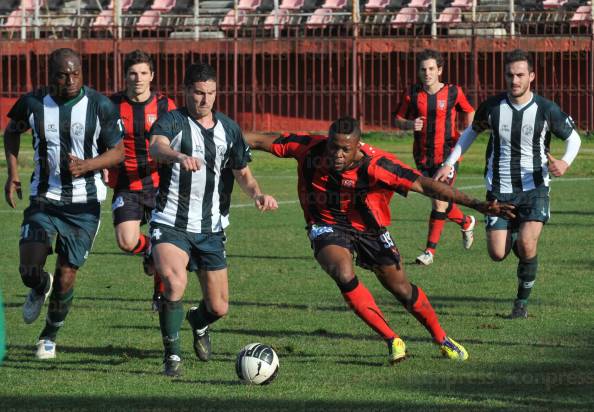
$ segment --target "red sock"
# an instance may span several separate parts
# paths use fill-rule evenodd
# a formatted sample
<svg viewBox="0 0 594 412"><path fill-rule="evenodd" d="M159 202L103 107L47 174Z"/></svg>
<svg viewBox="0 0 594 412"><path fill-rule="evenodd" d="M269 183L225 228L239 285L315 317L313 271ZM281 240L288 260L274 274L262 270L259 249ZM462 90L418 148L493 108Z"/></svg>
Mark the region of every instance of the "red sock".
<svg viewBox="0 0 594 412"><path fill-rule="evenodd" d="M405 305L406 309L429 331L435 342L440 343L445 339L446 334L439 323L438 318L426 295L421 288L414 285L412 285L413 289L413 295L410 302L413 304Z"/></svg>
<svg viewBox="0 0 594 412"><path fill-rule="evenodd" d="M435 250L440 239L443 228L445 224L446 214L443 212L434 211L434 209L431 213L429 221L429 226L427 239L426 250L430 252L435 255Z"/></svg>
<svg viewBox="0 0 594 412"><path fill-rule="evenodd" d="M459 207L454 203L452 203L449 211L447 214L447 219L458 224L458 225L463 226L466 221L466 217Z"/></svg>
<svg viewBox="0 0 594 412"><path fill-rule="evenodd" d="M358 282L357 286L353 289L347 292L342 292L344 298L354 312L369 326L384 339L391 339L399 336L389 327L382 312L376 304L374 299L370 292L362 283Z"/></svg>
<svg viewBox="0 0 594 412"><path fill-rule="evenodd" d="M153 279L154 277L154 292L157 293L163 294L165 290L164 288L164 284L159 274L157 273L155 273Z"/></svg>
<svg viewBox="0 0 594 412"><path fill-rule="evenodd" d="M138 242L134 249L130 252L133 254L138 254L142 253L148 248L150 240L150 238L143 234L141 234L139 238Z"/></svg>

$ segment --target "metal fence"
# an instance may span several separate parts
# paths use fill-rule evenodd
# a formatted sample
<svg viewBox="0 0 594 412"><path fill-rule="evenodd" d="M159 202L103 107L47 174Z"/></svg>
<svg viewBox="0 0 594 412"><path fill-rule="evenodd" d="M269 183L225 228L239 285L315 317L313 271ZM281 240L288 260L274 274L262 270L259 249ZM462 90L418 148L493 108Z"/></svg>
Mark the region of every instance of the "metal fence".
<svg viewBox="0 0 594 412"><path fill-rule="evenodd" d="M124 54L138 48L150 53L156 61L155 89L165 92L182 104L182 80L185 67L192 62L207 61L216 67L218 76L217 108L235 118L245 130L260 131L301 130L325 130L332 119L349 113L361 120L365 130L385 130L390 128L391 114L396 108L403 92L416 78L415 55L428 46L445 52L446 61L443 77L445 81L461 85L474 105L504 89L503 60L505 51L520 47L534 52L536 77L534 88L540 94L555 101L574 118L581 129L588 131L594 130L594 84L592 59L593 41L591 36L538 38L526 37L491 38L478 36L445 38L330 36L316 35L283 39L263 38L254 30L251 35L221 39L182 40L160 39L109 39L5 41L0 42L0 114L4 115L16 97L47 82L47 60L49 52L58 47L72 47L82 54L85 83L108 95L123 88L122 63Z"/></svg>

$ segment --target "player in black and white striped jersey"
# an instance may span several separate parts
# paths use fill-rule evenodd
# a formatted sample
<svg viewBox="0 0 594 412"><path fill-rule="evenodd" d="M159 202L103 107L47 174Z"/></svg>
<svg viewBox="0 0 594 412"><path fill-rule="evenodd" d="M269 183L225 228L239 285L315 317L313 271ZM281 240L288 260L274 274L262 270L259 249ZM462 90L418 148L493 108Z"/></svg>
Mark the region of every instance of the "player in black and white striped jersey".
<svg viewBox="0 0 594 412"><path fill-rule="evenodd" d="M99 226L100 204L106 197L106 188L101 179L100 170L116 165L123 160L123 129L116 109L108 98L83 85L83 78L80 58L71 48L56 49L49 57L49 86L22 96L8 113L10 120L4 135L8 169L8 177L5 187L5 198L11 207L16 207L14 193L21 197L18 157L21 133L32 129L35 166L30 185L30 206L25 210L20 239L20 273L24 284L31 289L23 307L23 317L26 323L31 323L37 319L48 295L50 300L45 326L39 337L36 356L41 359L55 358L55 338L70 309L77 272L87 259ZM56 238L55 249L58 256L54 276L44 270L46 258L52 252L53 238Z"/></svg>
<svg viewBox="0 0 594 412"><path fill-rule="evenodd" d="M194 350L201 361L208 361L211 354L208 327L228 312L228 288L224 230L229 224L230 197L235 179L260 211L277 209L277 202L273 197L263 194L248 165L250 151L237 124L221 113L213 110L217 90L216 73L208 64L194 64L187 68L184 79L185 107L167 113L158 119L151 129L150 153L159 164L160 179L156 205L151 218L151 252L157 273L162 277L165 288L160 306L159 315L164 347L164 375L179 376L181 372L180 344L179 333L183 319L182 300L187 282L187 270L196 271L202 288L203 298L199 305L190 309L186 315L194 336Z"/></svg>
<svg viewBox="0 0 594 412"><path fill-rule="evenodd" d="M549 190L550 174L557 177L563 175L577 155L581 141L571 117L562 111L557 104L532 92L531 84L535 77L531 54L518 49L507 54L505 61L505 78L508 91L488 99L479 106L472 125L464 132L450 155L436 174L435 179L444 180L455 163L483 130L491 129L490 139L487 146L485 176L488 199L509 202L517 206L517 217L510 221L503 218L487 217L486 222L488 252L492 260L502 261L512 249L519 259L517 274L519 284L510 319L527 318L527 301L534 284L537 272L537 246L544 224L550 219ZM561 159L556 159L549 151L551 133L565 142L565 152Z"/></svg>

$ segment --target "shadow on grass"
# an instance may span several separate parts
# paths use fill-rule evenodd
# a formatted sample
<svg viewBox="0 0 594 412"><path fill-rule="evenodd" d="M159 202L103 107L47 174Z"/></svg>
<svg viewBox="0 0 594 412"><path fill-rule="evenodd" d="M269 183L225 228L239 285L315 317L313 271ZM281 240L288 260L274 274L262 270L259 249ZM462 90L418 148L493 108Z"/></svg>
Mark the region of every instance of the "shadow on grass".
<svg viewBox="0 0 594 412"><path fill-rule="evenodd" d="M0 396L0 402L4 408L17 410L24 409L32 410L63 409L72 410L76 409L121 411L136 410L150 411L173 410L177 412L202 411L245 411L272 412L301 411L324 412L365 411L387 411L410 410L436 411L443 410L443 406L439 407L433 403L419 399L418 401L401 401L396 404L392 401L365 400L357 401L348 400L343 401L270 399L253 399L253 396L263 396L256 393L273 391L274 382L271 386L259 387L245 386L235 382L221 381L222 384L236 386L239 393L237 399L226 399L201 397L198 393L184 398L166 398L167 394L157 397L137 397L115 396L111 397L43 396L28 395L26 403L20 397ZM471 410L468 404L452 402L448 403L449 409L462 409ZM195 381L186 381L182 379L174 379L169 382L173 384L189 383L193 385L203 383L199 380ZM168 384L164 379L164 386Z"/></svg>

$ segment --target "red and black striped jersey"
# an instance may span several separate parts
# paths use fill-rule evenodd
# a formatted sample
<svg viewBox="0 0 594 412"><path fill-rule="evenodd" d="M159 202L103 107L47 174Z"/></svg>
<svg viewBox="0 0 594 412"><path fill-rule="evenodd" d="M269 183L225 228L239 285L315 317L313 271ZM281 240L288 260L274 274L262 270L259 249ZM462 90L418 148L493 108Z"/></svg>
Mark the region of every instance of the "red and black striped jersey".
<svg viewBox="0 0 594 412"><path fill-rule="evenodd" d="M348 170L339 172L330 167L329 159L326 155L327 136L302 134L285 134L275 140L270 150L276 157L295 158L298 163L298 194L307 225L318 224L334 225L363 232L376 232L389 225L391 219L389 203L395 191L405 197L420 173L403 163L393 155L363 143L361 147L364 157Z"/></svg>
<svg viewBox="0 0 594 412"><path fill-rule="evenodd" d="M117 190L150 191L158 189L159 178L156 166L149 153L149 132L154 122L166 112L176 109L175 102L163 95L154 93L144 102L135 102L130 100L123 91L110 97L118 109L124 126L125 134L124 138L125 154L125 160L116 168L110 169L108 179L109 185Z"/></svg>
<svg viewBox="0 0 594 412"><path fill-rule="evenodd" d="M439 166L447 157L457 141L459 137L456 121L457 112L469 113L474 111L459 85L445 84L436 94L428 94L420 84L416 84L406 91L400 104L397 115L404 118L413 119L421 116L425 117L425 123L422 131L414 133L413 155L418 169L429 169Z"/></svg>

